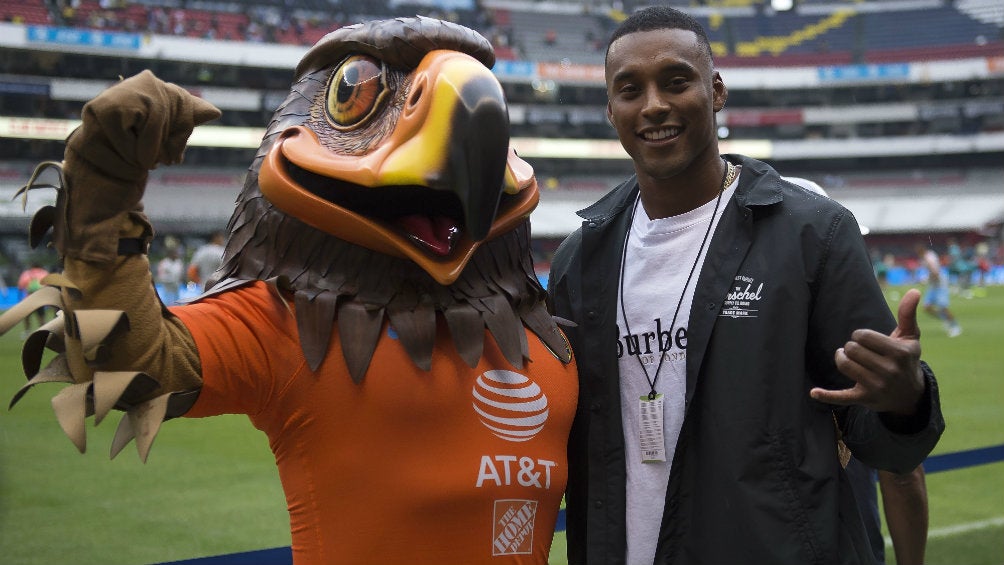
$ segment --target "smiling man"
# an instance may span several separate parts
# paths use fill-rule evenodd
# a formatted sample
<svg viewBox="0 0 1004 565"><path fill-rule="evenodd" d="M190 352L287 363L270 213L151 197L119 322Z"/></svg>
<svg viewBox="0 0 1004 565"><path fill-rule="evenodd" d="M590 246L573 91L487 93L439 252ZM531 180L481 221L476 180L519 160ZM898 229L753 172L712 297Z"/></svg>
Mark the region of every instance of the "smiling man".
<svg viewBox="0 0 1004 565"><path fill-rule="evenodd" d="M725 105L729 92L714 64L707 36L697 21L674 8L656 7L634 13L613 32L606 55L607 114L637 173L580 214L584 224L561 245L552 264L549 291L556 316L575 322L568 332L581 376L579 405L569 441L568 542L570 564L845 564L874 562L843 466L848 447L861 460L875 467L904 473L916 467L935 445L944 427L934 375L920 359L916 290L906 294L894 320L875 280L857 222L845 208L781 178L769 165L744 156L719 154L715 116Z"/></svg>

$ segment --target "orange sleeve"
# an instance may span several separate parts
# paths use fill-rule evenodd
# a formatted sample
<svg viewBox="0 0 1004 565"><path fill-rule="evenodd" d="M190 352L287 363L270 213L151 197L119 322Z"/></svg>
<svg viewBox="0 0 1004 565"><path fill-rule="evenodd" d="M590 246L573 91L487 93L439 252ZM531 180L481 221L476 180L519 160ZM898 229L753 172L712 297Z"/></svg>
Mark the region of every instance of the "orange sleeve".
<svg viewBox="0 0 1004 565"><path fill-rule="evenodd" d="M273 295L262 281L252 285L206 298L196 303L172 308L172 313L179 317L192 334L198 349L202 369L203 387L198 400L186 417L203 417L221 414L245 414L253 416L264 411L274 391L283 387L306 366L297 338L295 318L283 303Z"/></svg>

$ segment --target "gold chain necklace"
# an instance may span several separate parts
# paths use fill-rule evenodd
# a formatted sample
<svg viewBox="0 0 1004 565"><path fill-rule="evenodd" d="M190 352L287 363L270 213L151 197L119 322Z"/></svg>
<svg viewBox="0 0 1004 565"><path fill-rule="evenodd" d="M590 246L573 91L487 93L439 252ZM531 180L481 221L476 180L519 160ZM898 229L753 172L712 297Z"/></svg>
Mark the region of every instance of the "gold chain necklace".
<svg viewBox="0 0 1004 565"><path fill-rule="evenodd" d="M720 189L720 192L724 191L727 188L733 183L738 175L739 167L726 160L723 159L727 167L726 175L723 179L722 185Z"/></svg>

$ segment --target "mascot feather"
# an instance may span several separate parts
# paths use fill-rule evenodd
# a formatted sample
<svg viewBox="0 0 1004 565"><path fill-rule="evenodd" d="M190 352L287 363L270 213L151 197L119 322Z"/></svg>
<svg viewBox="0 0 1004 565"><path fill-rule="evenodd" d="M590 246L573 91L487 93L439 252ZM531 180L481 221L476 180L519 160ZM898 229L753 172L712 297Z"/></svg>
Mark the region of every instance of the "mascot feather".
<svg viewBox="0 0 1004 565"><path fill-rule="evenodd" d="M371 22L335 30L311 48L298 65L290 95L274 114L231 218L223 263L201 298L169 309L157 299L145 253L154 232L141 207L148 170L180 162L193 127L219 117L218 109L146 71L118 83L85 105L82 125L68 137L63 163L43 163L22 190L41 187L40 175L51 168L60 174L56 203L36 213L28 236L35 245L50 231L65 270L0 319L0 332L42 306L56 306L61 314L26 340L23 357L29 380L11 404L37 383L66 383L52 401L59 424L82 453L86 447L85 419L100 421L115 409L124 412L111 447L113 456L134 439L143 461L164 419L241 413L268 436L287 499L296 564L410 564L545 563L567 474L565 446L577 396L576 372L565 339L548 313L529 253L529 215L539 199L532 169L509 148L507 108L500 85L490 71L494 56L486 39L460 25L421 17ZM47 348L57 353L43 368L41 358Z"/></svg>

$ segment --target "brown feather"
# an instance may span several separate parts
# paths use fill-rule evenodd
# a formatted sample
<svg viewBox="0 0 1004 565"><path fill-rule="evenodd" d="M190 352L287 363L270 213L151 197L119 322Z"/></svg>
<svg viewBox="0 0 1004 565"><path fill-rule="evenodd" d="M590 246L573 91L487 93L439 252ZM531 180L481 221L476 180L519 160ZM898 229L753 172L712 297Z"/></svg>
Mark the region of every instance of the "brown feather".
<svg viewBox="0 0 1004 565"><path fill-rule="evenodd" d="M501 351L508 361L516 368L522 368L523 364L526 338L520 319L516 315L508 301L501 295L496 294L475 300L473 305L481 311L486 326L491 333Z"/></svg>
<svg viewBox="0 0 1004 565"><path fill-rule="evenodd" d="M330 340L333 326L331 322L335 316L337 296L333 293L320 291L316 292L312 289L297 291L294 296L294 301L297 314L296 318L300 342L308 364L312 370L317 370L326 355Z"/></svg>
<svg viewBox="0 0 1004 565"><path fill-rule="evenodd" d="M383 326L385 312L383 308L369 308L357 302L344 302L339 307L337 315L341 347L351 377L357 384L361 383L369 365Z"/></svg>
<svg viewBox="0 0 1004 565"><path fill-rule="evenodd" d="M571 362L571 352L570 347L562 332L558 328L549 312L540 308L532 308L521 314L524 323L545 345L558 359L565 363Z"/></svg>
<svg viewBox="0 0 1004 565"><path fill-rule="evenodd" d="M473 368L477 365L483 353L484 343L484 323L480 314L472 305L464 303L458 303L447 307L442 311L446 321L457 352L467 365Z"/></svg>
<svg viewBox="0 0 1004 565"><path fill-rule="evenodd" d="M436 313L429 295L423 295L414 300L408 300L402 299L393 301L388 305L387 312L390 323L398 335L403 346L415 364L420 368L426 371L431 370L431 360L436 338Z"/></svg>

